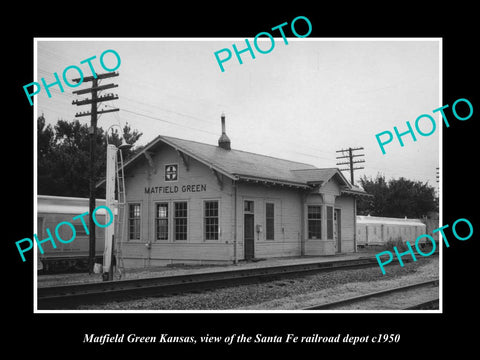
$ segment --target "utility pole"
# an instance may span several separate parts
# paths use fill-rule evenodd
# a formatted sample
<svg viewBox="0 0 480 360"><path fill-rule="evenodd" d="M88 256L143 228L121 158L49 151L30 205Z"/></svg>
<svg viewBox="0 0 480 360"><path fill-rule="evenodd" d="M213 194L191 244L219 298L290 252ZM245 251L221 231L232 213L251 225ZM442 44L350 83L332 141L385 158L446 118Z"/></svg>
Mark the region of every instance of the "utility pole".
<svg viewBox="0 0 480 360"><path fill-rule="evenodd" d="M348 149L344 149L336 151L338 153L343 153L348 152L348 155L342 156L337 156L336 159L344 159L348 158L349 160L345 162L337 162L337 165L348 165L348 168L344 168L339 170L342 171L350 171L351 183L353 186L354 184L354 170L363 169L365 168L363 167L354 167L354 164L359 163L363 163L366 161L364 160L360 160L354 161L353 157L360 157L365 155L363 154L358 154L354 155L353 152L358 150L362 150L364 149L363 147L357 148L351 148L349 147Z"/></svg>
<svg viewBox="0 0 480 360"><path fill-rule="evenodd" d="M110 112L118 111L120 109L116 108L105 110L98 110L97 105L100 102L114 100L118 99L118 95L110 94L99 96L100 91L117 87L119 85L113 84L99 86L99 80L117 76L120 75L116 72L109 72L111 73L97 74L89 77L73 79L74 82L92 82L92 87L90 88L74 91L73 94L79 95L91 93L91 99L79 100L72 101L72 104L77 106L91 104L91 111L78 113L74 117L91 116L91 125L89 131L89 136L90 140L89 147L90 154L89 175L89 250L88 265L90 275L93 271L95 260L95 224L92 217L96 206L95 191L95 165L96 135L98 115Z"/></svg>

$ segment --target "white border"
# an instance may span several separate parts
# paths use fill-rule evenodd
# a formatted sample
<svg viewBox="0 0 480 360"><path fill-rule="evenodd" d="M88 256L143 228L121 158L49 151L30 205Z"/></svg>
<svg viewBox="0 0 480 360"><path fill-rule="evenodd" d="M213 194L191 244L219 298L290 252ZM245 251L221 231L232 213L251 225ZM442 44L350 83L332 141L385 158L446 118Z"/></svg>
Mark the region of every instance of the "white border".
<svg viewBox="0 0 480 360"><path fill-rule="evenodd" d="M34 276L33 287L34 313L102 313L115 313L119 314L130 313L148 314L157 313L181 314L188 313L218 313L222 314L229 313L244 313L263 314L267 313L280 314L331 314L335 313L364 314L377 313L398 314L406 314L410 313L419 314L427 313L432 314L443 314L443 243L439 240L439 310L433 310L318 310L307 311L303 310L39 310L37 300L37 246L34 246L33 268ZM245 38L232 37L226 38L91 38L87 37L81 38L56 38L40 37L33 39L33 46L34 60L33 65L34 81L38 80L37 65L38 58L37 49L37 42L42 41L127 41L137 42L142 41L233 41L244 41ZM386 42L399 41L437 41L439 45L439 107L443 105L443 38L439 37L406 38L402 37L384 38L337 38L333 37L327 38L293 38L287 37L288 41L360 41L382 41ZM34 215L33 221L35 233L37 232L37 150L37 107L38 101L34 102L34 142L34 197L33 201ZM439 126L440 130L439 139L439 225L443 224L443 170L443 126ZM282 37L274 37L276 41L283 41ZM270 39L258 39L262 41Z"/></svg>

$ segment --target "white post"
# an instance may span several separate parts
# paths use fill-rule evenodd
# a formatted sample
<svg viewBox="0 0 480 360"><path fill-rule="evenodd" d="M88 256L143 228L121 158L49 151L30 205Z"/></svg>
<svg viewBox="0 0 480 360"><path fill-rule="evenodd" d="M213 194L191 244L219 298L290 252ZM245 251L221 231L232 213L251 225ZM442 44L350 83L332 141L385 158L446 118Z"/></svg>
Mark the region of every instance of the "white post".
<svg viewBox="0 0 480 360"><path fill-rule="evenodd" d="M117 148L112 144L107 145L106 174L106 205L115 215L115 211L113 211L115 204L115 170L116 156ZM115 219L113 219L113 223L109 226L105 228L105 245L103 259L103 273L111 272L112 254L112 238L114 234L115 224L114 226ZM112 274L109 273L109 277L111 278ZM109 218L104 220L108 222Z"/></svg>

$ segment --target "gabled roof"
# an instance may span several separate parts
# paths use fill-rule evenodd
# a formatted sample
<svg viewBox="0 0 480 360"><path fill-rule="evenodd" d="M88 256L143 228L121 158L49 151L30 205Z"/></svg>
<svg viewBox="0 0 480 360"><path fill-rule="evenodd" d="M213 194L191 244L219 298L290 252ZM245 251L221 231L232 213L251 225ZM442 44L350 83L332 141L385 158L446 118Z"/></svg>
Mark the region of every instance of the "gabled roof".
<svg viewBox="0 0 480 360"><path fill-rule="evenodd" d="M269 183L273 183L308 188L328 182L332 177L336 178L345 189L355 190L337 168L320 169L312 165L239 150L227 150L217 146L188 140L165 136L158 136L143 149L124 164L125 172L132 165L145 156L146 152L155 152L162 144L166 144L178 151L204 164L214 170L234 180L256 181ZM358 187L359 192L365 192Z"/></svg>
<svg viewBox="0 0 480 360"><path fill-rule="evenodd" d="M175 148L183 150L187 153L194 154L199 157L210 163L223 172L239 177L245 176L247 177L289 181L293 183L300 182L291 171L295 169L308 168L314 168L312 165L296 162L239 150L226 150L221 147L192 141L169 137L162 137Z"/></svg>
<svg viewBox="0 0 480 360"><path fill-rule="evenodd" d="M336 177L341 185L348 186L349 184L341 172L336 168L315 168L311 169L306 169L292 170L295 175L300 179L310 184L315 185L322 185L328 182L331 178Z"/></svg>

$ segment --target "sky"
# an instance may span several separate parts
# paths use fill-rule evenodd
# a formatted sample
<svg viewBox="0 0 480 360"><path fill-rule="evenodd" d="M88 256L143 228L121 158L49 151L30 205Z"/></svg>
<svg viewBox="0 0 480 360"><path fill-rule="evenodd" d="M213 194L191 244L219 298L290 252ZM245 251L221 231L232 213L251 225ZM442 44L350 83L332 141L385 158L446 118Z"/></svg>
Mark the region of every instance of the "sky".
<svg viewBox="0 0 480 360"><path fill-rule="evenodd" d="M225 113L227 134L231 140L232 148L306 163L322 168L339 167L336 150L364 147L355 154L364 154L363 170L355 170L355 182L363 175L373 177L382 173L387 179L404 177L436 187L436 169L439 165L439 153L442 123L439 113L433 114L433 110L441 106L441 40L436 38L416 39L402 39L288 38L288 44L281 38L276 38L274 49L267 54L259 53L252 44L255 59L247 52L241 54L243 65L238 62L232 48L233 43L240 50L245 48L245 38L214 38L194 39L168 38L148 39L42 38L36 40L36 77L31 81L53 83L55 71L61 79L64 69L71 65L79 66L86 77L91 75L88 64L80 62L95 55L92 64L98 73L106 72L98 61L105 50L115 50L121 58L118 77L101 80L100 84L118 83L118 88L105 90L119 95L118 100L101 103L100 109L118 107L120 111L100 115L97 125L105 129L113 125L129 125L143 133L136 145L145 145L159 135L172 136L216 145L221 132L220 114ZM91 82L72 88L63 83L64 93L55 85L50 88L51 99L44 89L34 98L37 116L44 115L48 124L55 124L59 119L74 121L76 113L90 110L90 105L76 106L71 101L85 99L90 95L74 96L73 91L90 87ZM417 136L415 143L409 135L403 137L405 146L401 147L396 139L384 147L387 154L383 155L374 135L397 126L400 132L407 131L407 120L414 127L415 121L421 114L429 114L436 120L437 130L430 136ZM213 53L226 47L232 52L232 58L223 64L225 71L221 71ZM116 67L117 59L108 51L103 58L107 67ZM259 47L266 50L271 46L270 40L260 38ZM419 126L427 133L432 125L423 119ZM66 73L67 79L78 77L78 73L73 68ZM83 123L90 124L90 116L77 118ZM344 172L345 178L350 179L350 172Z"/></svg>

